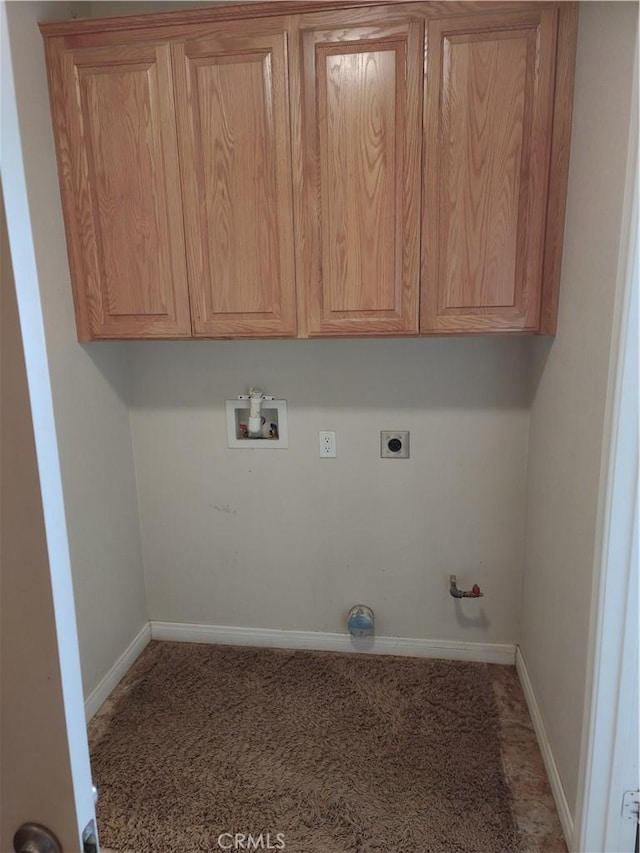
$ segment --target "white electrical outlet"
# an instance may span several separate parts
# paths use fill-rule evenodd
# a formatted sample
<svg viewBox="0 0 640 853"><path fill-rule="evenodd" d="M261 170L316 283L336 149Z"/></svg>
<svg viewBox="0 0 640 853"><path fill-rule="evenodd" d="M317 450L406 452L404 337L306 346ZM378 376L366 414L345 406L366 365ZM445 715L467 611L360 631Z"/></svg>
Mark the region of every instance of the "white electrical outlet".
<svg viewBox="0 0 640 853"><path fill-rule="evenodd" d="M334 458L337 456L336 449L336 435L335 431L319 431L319 452L320 458Z"/></svg>

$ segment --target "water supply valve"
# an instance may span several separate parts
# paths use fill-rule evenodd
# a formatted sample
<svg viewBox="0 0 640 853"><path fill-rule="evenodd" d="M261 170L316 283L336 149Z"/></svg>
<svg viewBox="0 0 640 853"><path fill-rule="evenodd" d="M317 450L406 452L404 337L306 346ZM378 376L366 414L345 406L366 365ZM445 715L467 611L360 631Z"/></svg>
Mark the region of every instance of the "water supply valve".
<svg viewBox="0 0 640 853"><path fill-rule="evenodd" d="M238 395L238 400L249 400L250 408L248 422L248 433L250 437L260 436L264 420L261 416L261 405L263 401L270 401L274 399L272 396L264 395L261 389L255 388L251 388L248 395Z"/></svg>
<svg viewBox="0 0 640 853"><path fill-rule="evenodd" d="M462 597L476 598L481 597L485 594L480 591L480 587L476 584L474 584L471 590L462 590L457 587L457 579L456 575L450 575L450 595L455 598L464 598Z"/></svg>

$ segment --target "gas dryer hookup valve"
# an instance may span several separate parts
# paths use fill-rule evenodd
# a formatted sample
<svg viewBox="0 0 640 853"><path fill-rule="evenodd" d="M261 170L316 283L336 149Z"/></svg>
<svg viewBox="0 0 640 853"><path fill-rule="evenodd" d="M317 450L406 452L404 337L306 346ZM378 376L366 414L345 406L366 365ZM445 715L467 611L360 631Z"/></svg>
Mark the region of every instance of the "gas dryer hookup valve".
<svg viewBox="0 0 640 853"><path fill-rule="evenodd" d="M480 587L475 583L471 590L460 590L457 586L457 580L456 575L450 575L450 595L455 598L462 598L466 597L471 598L476 598L481 597L485 594L480 591Z"/></svg>

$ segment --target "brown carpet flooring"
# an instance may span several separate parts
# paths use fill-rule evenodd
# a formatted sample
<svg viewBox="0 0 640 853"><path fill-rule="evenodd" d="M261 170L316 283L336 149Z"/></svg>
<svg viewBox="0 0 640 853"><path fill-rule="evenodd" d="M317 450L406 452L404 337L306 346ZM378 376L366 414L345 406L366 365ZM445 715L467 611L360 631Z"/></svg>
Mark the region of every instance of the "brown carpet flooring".
<svg viewBox="0 0 640 853"><path fill-rule="evenodd" d="M144 676L134 685L91 751L93 777L99 788L98 821L102 846L139 853L187 853L219 850L230 844L230 833L253 837L241 849L284 849L290 853L513 853L521 848L502 770L497 709L486 666L479 664L358 655L284 651L158 642L148 649Z"/></svg>

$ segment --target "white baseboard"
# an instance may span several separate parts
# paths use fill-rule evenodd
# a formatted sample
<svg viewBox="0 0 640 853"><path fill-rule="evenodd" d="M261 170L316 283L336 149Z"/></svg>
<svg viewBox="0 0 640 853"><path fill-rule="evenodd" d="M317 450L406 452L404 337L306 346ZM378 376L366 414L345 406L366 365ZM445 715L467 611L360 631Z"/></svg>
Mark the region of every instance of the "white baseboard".
<svg viewBox="0 0 640 853"><path fill-rule="evenodd" d="M151 640L151 629L150 624L146 623L127 648L85 700L85 715L87 724L111 693Z"/></svg>
<svg viewBox="0 0 640 853"><path fill-rule="evenodd" d="M543 720L526 667L520 648L516 650L515 665L521 683L550 783L559 817L567 845L571 844L573 836L574 824L573 816L570 811L562 783L553 754L549 740L546 733Z"/></svg>
<svg viewBox="0 0 640 853"><path fill-rule="evenodd" d="M380 636L358 640L347 634L307 631L282 630L151 621L151 639L168 641L326 651L354 652L482 662L514 665L516 645L466 642Z"/></svg>

